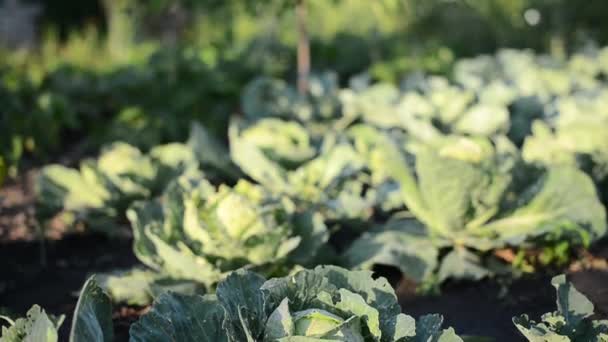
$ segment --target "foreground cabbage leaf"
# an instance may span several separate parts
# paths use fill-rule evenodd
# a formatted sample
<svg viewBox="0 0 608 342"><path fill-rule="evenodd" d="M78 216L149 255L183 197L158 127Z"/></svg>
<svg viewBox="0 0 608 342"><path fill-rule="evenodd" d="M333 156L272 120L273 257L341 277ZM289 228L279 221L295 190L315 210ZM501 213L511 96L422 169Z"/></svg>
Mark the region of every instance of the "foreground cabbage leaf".
<svg viewBox="0 0 608 342"><path fill-rule="evenodd" d="M4 317L0 317L0 319L4 319L11 325L8 328L3 326L0 336L0 342L19 342L24 341L47 342L58 342L58 330L62 324L65 316L56 317L50 316L42 309L38 305L34 305L27 313L25 318L20 318L14 321Z"/></svg>
<svg viewBox="0 0 608 342"><path fill-rule="evenodd" d="M310 265L328 240L328 232L320 216L311 212L298 212L288 199L270 195L261 187L241 179L233 188L221 184L216 190L199 172L183 174L169 186L160 200L135 203L127 214L133 228L135 253L139 260L155 272L151 274L138 270L122 275L127 278L122 281L115 277L103 278L108 290L116 300L125 300L143 305L150 297L143 294L157 292L147 284L152 284L158 289L159 285L177 281L201 285L205 288L211 288L230 271L245 266L252 267L265 274L286 273L293 265Z"/></svg>
<svg viewBox="0 0 608 342"><path fill-rule="evenodd" d="M418 321L402 313L393 290L384 278L373 279L370 271L350 271L334 266L319 266L312 270L303 270L292 276L267 280L255 273L243 269L235 271L218 285L217 295L191 296L169 293L161 295L155 302L150 311L131 327L131 341L178 341L182 342L261 341L346 341L352 342L383 341L462 341L451 328L441 329L443 318L437 314L421 317Z"/></svg>
<svg viewBox="0 0 608 342"><path fill-rule="evenodd" d="M581 244L586 245L606 234L606 213L598 198L594 184L588 176L573 166L557 166L538 171L520 162L516 149L505 139L498 137L493 141L487 139L450 136L431 144L418 144L410 161L393 145L386 145L384 164L388 172L400 183L402 198L411 215L405 218L396 216L390 221L373 229L354 242L344 255L345 263L351 267L370 267L375 264L385 264L399 267L407 276L419 281L430 280L435 273L439 283L449 278L463 278L476 280L491 274L484 259L492 250L508 246L527 248L542 246L544 241L567 239L572 245Z"/></svg>
<svg viewBox="0 0 608 342"><path fill-rule="evenodd" d="M83 285L74 313L69 338L69 342L113 342L112 310L109 297L98 287L93 277ZM64 320L64 316L56 317L47 315L38 305L34 305L27 313L27 318L20 318L13 322L8 320L11 324L9 328L3 327L0 337L0 342L55 342L59 341L58 330Z"/></svg>
<svg viewBox="0 0 608 342"><path fill-rule="evenodd" d="M564 274L553 278L552 283L556 290L557 296L557 311L544 314L541 318L541 322L532 321L526 314L513 318L513 322L520 332L531 342L604 342L608 341L608 320L593 320L590 318L594 313L594 307L592 303L569 282Z"/></svg>

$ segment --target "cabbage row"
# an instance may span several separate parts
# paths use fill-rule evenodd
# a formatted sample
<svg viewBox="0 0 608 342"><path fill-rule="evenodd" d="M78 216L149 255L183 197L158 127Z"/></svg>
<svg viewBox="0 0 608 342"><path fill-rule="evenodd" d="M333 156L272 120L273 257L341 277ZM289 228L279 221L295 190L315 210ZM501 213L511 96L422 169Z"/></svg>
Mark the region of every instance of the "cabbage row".
<svg viewBox="0 0 608 342"><path fill-rule="evenodd" d="M376 341L407 342L437 341L448 342L483 340L479 337L459 337L452 328L442 328L443 316L435 314L426 315L416 319L401 312L395 293L385 278L373 279L369 271L351 271L333 266L319 266L313 269L302 270L291 276L268 279L246 269L235 270L219 284L216 294L198 295L186 295L174 293L164 293L156 299L150 310L130 327L130 341L229 342L254 341L333 341L366 342ZM593 320L594 307L592 303L561 275L551 281L557 292L557 311L543 314L541 322L535 322L525 314L513 318L513 323L526 339L532 342L541 341L608 342L608 321ZM114 341L111 300L96 283L92 277L84 284L74 313L69 338L69 342ZM28 312L26 317L13 320L3 317L9 325L1 329L0 342L56 342L65 316L54 317L35 304Z"/></svg>

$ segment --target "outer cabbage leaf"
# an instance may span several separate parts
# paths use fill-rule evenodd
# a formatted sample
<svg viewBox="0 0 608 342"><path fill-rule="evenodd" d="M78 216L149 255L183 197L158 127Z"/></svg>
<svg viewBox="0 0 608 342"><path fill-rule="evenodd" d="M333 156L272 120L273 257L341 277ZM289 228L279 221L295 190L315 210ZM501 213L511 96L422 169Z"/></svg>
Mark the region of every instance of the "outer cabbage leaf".
<svg viewBox="0 0 608 342"><path fill-rule="evenodd" d="M151 159L136 148L125 143L118 142L112 144L103 150L100 155L95 164L96 169L126 198L144 198L151 195L150 190L154 184L157 171Z"/></svg>
<svg viewBox="0 0 608 342"><path fill-rule="evenodd" d="M205 293L205 287L193 280L175 279L171 278L166 275L150 269L135 268L127 270L119 270L104 274L97 275L97 279L101 286L108 294L114 302L126 303L129 305L144 306L148 304L161 293L168 291L178 292L182 294L188 294Z"/></svg>
<svg viewBox="0 0 608 342"><path fill-rule="evenodd" d="M229 129L230 145L230 154L234 162L240 167L243 172L261 184L274 191L279 192L284 191L288 186L286 178L287 171L276 162L267 157L256 145L249 143L241 138L239 124L236 122L232 122Z"/></svg>
<svg viewBox="0 0 608 342"><path fill-rule="evenodd" d="M494 104L477 104L468 109L458 120L454 126L454 131L465 134L486 136L490 136L502 133L507 133L509 129L509 113L506 107Z"/></svg>
<svg viewBox="0 0 608 342"><path fill-rule="evenodd" d="M436 110L435 117L440 121L442 125L451 125L457 121L465 112L472 102L474 98L474 93L470 91L461 89L457 87L449 85L447 81L442 78L436 77L431 79L430 84L431 84L430 88L426 94L429 98L431 103L435 106Z"/></svg>
<svg viewBox="0 0 608 342"><path fill-rule="evenodd" d="M38 305L34 305L27 313L25 318L19 318L13 322L5 318L11 324L10 327L2 327L0 338L0 342L26 342L30 341L37 342L58 342L58 331L65 317L64 316L56 317L50 316L42 309Z"/></svg>
<svg viewBox="0 0 608 342"><path fill-rule="evenodd" d="M80 294L73 317L70 335L70 342L113 342L112 308L110 299L97 284L93 277L86 281Z"/></svg>
<svg viewBox="0 0 608 342"><path fill-rule="evenodd" d="M593 320L589 317L593 315L594 308L593 304L570 283L566 279L565 274L552 278L552 285L556 288L557 296L557 311L545 314L541 317L542 321L537 323L524 314L513 318L513 322L521 333L530 341L535 342L556 342L560 341L569 342L601 342L608 341L608 321Z"/></svg>
<svg viewBox="0 0 608 342"><path fill-rule="evenodd" d="M352 243L343 255L343 264L349 268L371 268L375 265L388 265L397 267L405 274L418 281L422 281L431 277L436 268L439 255L439 248L428 238L428 233L420 222L410 219L395 219L383 225L379 225L371 229Z"/></svg>
<svg viewBox="0 0 608 342"><path fill-rule="evenodd" d="M43 169L37 183L37 192L39 200L48 210L53 211L59 210L63 208L67 210L76 210L90 208L101 209L110 200L111 196L108 190L101 184L91 184L76 170L70 169L60 165L49 165ZM79 191L79 189L86 189L89 191Z"/></svg>
<svg viewBox="0 0 608 342"><path fill-rule="evenodd" d="M157 170L155 180L155 192L160 190L174 178L183 173L198 169L199 163L193 149L186 145L181 143L168 143L170 144L161 145L154 147L150 150L149 154Z"/></svg>
<svg viewBox="0 0 608 342"><path fill-rule="evenodd" d="M304 127L294 121L284 121L272 118L269 118L258 121L254 124L244 129L241 133L241 138L250 144L254 145L259 149L270 159L278 163L287 168L293 168L314 157L318 153L312 145L311 137Z"/></svg>
<svg viewBox="0 0 608 342"><path fill-rule="evenodd" d="M190 296L172 293L164 293L157 298L151 310L130 327L130 342L174 341L191 342L218 342L229 341L222 326L224 318L224 310L220 305L215 295L207 295L203 296L197 295Z"/></svg>
<svg viewBox="0 0 608 342"><path fill-rule="evenodd" d="M216 175L219 179L238 179L241 175L238 169L231 160L228 150L224 144L215 137L203 126L195 122L192 125L189 139L186 145L193 152L196 159L204 170L215 171Z"/></svg>
<svg viewBox="0 0 608 342"><path fill-rule="evenodd" d="M396 105L399 101L400 95L398 88L391 84L378 84L369 87L361 91L355 92L351 90L343 90L340 95L343 108L346 116L361 117L366 122L379 127L390 127L399 126L400 123Z"/></svg>
<svg viewBox="0 0 608 342"><path fill-rule="evenodd" d="M483 228L494 232L503 240L511 244L517 245L528 239L547 234L561 234L572 237L572 242L587 245L591 242L603 236L606 232L606 212L599 199L594 185L589 177L577 169L570 167L554 167L548 169L537 181L529 186L526 192L521 194L518 208L506 215L486 224Z"/></svg>

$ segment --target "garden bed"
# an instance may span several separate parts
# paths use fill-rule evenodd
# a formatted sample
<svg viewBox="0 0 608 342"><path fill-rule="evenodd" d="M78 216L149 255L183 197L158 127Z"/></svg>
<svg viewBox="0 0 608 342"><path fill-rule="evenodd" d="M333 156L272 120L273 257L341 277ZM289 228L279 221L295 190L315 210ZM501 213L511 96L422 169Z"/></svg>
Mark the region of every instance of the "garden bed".
<svg viewBox="0 0 608 342"><path fill-rule="evenodd" d="M102 235L67 234L56 240L48 240L44 245L46 260L41 260L41 244L37 241L24 239L27 235L3 240L0 245L0 258L3 271L0 277L0 304L13 313L22 315L33 303L37 303L53 314L66 314L69 323L77 300L78 291L88 276L95 273L131 267L139 263L132 252L130 240L108 238ZM390 270L382 269L378 273L393 280L403 311L415 317L429 313L439 312L444 314L446 325L454 327L460 334L490 336L499 341L518 341L523 339L511 323L511 317L523 313L536 317L555 308L554 291L550 284L551 275L547 274L525 276L508 285L502 285L492 281L449 283L444 286L440 295L432 296L422 296L415 293L413 286L407 282L396 278ZM596 312L599 318L608 318L608 270L601 268L601 261L594 265L587 256L588 261L571 266L571 279L577 288L586 295L596 306ZM128 328L147 308L115 306L113 316L116 337L116 341L128 341ZM604 242L591 251L596 258L608 258L608 244ZM59 335L67 340L70 325L65 322ZM11 192L14 184L7 187Z"/></svg>

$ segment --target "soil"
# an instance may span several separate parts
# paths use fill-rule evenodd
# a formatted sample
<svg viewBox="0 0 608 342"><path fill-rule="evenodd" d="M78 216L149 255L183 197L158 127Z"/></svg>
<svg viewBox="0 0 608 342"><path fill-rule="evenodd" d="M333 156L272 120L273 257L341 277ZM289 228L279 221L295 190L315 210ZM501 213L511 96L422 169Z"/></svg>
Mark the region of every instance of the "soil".
<svg viewBox="0 0 608 342"><path fill-rule="evenodd" d="M112 239L103 235L73 234L60 229L47 233L48 240L42 245L36 238L36 232L32 229L34 210L32 181L36 171L30 171L17 181L5 185L0 192L0 254L0 312L22 316L32 304L37 303L50 313L67 315L60 332L62 341L67 341L68 332L79 289L90 274L124 268L139 264L132 251L130 239ZM388 269L378 269L379 274L394 280L400 302L405 312L415 317L429 313L442 313L445 318L445 324L454 327L459 334L494 337L497 342L524 341L511 322L511 317L525 313L537 320L541 314L555 309L554 290L550 284L551 275L547 274L525 276L506 286L490 280L475 282L447 283L439 296L421 296L416 293L412 284L400 279ZM598 318L608 318L608 243L605 241L569 267L570 278L578 289L590 298L595 305ZM147 308L117 306L113 313L116 341L128 341L128 328Z"/></svg>
<svg viewBox="0 0 608 342"><path fill-rule="evenodd" d="M66 320L61 329L60 336L67 338L72 314L75 307L79 290L86 279L92 274L111 271L115 269L132 267L138 263L132 251L131 242L127 240L113 240L101 235L68 235L59 240L49 240L44 246L36 241L25 241L3 242L0 246L0 305L15 314L23 315L32 304L39 304L49 313L66 315ZM118 307L115 312L117 341L127 341L128 327L125 323L133 320L134 310ZM41 257L43 249L46 257Z"/></svg>
<svg viewBox="0 0 608 342"><path fill-rule="evenodd" d="M444 317L444 325L454 327L458 333L473 336L487 336L495 338L495 341L524 341L511 321L511 317L525 313L534 318L539 318L543 313L555 310L555 292L550 283L550 277L528 277L518 280L506 287L491 281L486 281L474 283L464 283L448 285L439 296L416 296L406 289L398 288L397 291L403 311L415 317L431 313L442 313Z"/></svg>
<svg viewBox="0 0 608 342"><path fill-rule="evenodd" d="M18 180L9 180L0 190L0 241L29 240L33 240L36 235L36 231L30 227L35 227L34 220L34 181L37 171L29 171L20 176Z"/></svg>

